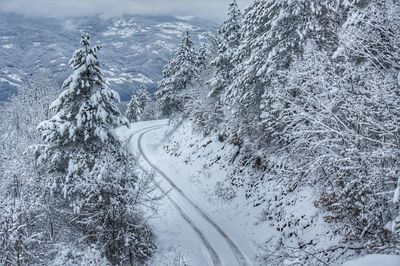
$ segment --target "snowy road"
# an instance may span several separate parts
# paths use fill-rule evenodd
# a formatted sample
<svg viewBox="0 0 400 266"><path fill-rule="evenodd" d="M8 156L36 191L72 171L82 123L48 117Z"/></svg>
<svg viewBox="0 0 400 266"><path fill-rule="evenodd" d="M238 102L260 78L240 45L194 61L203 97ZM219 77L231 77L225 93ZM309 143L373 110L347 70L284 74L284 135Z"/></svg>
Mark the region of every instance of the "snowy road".
<svg viewBox="0 0 400 266"><path fill-rule="evenodd" d="M231 236L228 235L223 228L214 221L199 205L194 203L193 199L178 186L174 179L179 177L169 175L159 164L156 159L157 155L156 146L162 141L152 138L148 135L153 131L165 130L166 121L152 121L154 122L144 123L138 126L133 127L128 135L130 144L135 152L138 156L140 165L146 171L155 170L161 191L169 191L168 195L166 198L172 205L183 219L192 229L192 233L185 237L192 238L195 234L206 251L208 258L203 258L203 263L206 262L210 265L241 266L250 265L249 260ZM175 216L173 219L178 220Z"/></svg>

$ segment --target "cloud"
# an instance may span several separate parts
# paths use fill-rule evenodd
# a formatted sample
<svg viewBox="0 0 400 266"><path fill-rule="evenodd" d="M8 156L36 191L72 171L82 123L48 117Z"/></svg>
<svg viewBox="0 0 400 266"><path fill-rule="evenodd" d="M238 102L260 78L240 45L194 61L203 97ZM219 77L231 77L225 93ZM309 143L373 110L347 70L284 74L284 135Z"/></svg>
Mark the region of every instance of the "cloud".
<svg viewBox="0 0 400 266"><path fill-rule="evenodd" d="M154 15L187 15L205 18L219 19L225 16L227 7L230 0L0 0L0 11L7 12L13 12L30 16L46 16L62 17L81 16L97 14L103 14L110 17L127 14ZM238 0L239 7L244 8L252 2L252 0Z"/></svg>

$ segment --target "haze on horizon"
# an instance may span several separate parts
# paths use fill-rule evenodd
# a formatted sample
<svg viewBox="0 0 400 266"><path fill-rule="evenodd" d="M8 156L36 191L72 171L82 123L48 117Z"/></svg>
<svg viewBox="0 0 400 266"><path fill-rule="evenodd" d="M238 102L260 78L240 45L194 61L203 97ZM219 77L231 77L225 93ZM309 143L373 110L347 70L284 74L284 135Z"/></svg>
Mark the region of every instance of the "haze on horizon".
<svg viewBox="0 0 400 266"><path fill-rule="evenodd" d="M163 15L186 16L190 16L209 19L219 19L225 17L228 4L231 0L200 0L202 1L185 0L95 0L0 0L0 12L12 12L28 16L49 17L76 17L88 15L102 14L107 17L112 17L124 15ZM237 0L239 6L243 9L247 7L253 0Z"/></svg>

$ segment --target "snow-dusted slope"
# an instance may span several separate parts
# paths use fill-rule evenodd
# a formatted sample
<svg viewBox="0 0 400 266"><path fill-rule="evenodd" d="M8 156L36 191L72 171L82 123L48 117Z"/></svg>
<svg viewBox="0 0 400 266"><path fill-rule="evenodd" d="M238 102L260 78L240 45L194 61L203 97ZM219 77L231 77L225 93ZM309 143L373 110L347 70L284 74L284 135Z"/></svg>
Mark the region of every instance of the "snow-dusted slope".
<svg viewBox="0 0 400 266"><path fill-rule="evenodd" d="M399 266L400 264L400 256L390 255L385 255L373 254L361 258L349 261L343 264L342 266Z"/></svg>
<svg viewBox="0 0 400 266"><path fill-rule="evenodd" d="M231 189L225 183L232 170L228 162L235 148L218 141L211 136L205 137L193 131L190 122L172 126L167 126L167 120L133 123L130 129L124 128L119 130L120 135L128 139L134 153L138 156L140 165L147 171L155 170L157 179L163 191L169 191L168 197L163 200L160 215L150 221L156 229L161 249L156 261L160 263L160 258L182 254L190 265L256 265L260 263L255 257L266 252L265 241L277 239L284 233L295 231L297 235L292 239L286 235L287 241L296 248L296 241L314 241L317 247L327 247L334 246L340 238L332 234L331 229L321 218L322 213L313 205L313 193L304 188L295 191L293 195L286 195L277 203L286 205L285 212L280 214L283 221L282 224L270 222L260 213L267 215L264 205L253 205L240 188ZM349 262L345 265L388 265L397 265L399 257L375 255ZM263 187L265 197L274 197L272 191L280 186L270 180L270 187ZM286 230L284 223L287 216L299 218L299 223ZM289 264L296 263L296 253L284 260ZM251 172L246 172L247 177L251 179ZM268 244L273 245L273 241Z"/></svg>
<svg viewBox="0 0 400 266"><path fill-rule="evenodd" d="M201 193L202 189L195 186L188 178L193 175L190 168L186 167L184 162L171 160L168 154L159 152L158 147L163 140L167 129L165 120L132 124L131 129L121 129L119 134L130 140L134 152L138 155L140 164L147 172L154 168L157 174L156 179L160 182L160 186L163 191L170 191L162 204L162 215L152 221L159 234L160 240L161 254L165 254L169 250L180 250L188 260L190 265L252 265L252 259L255 254L255 247L250 236L246 234L245 228L241 226L239 221L235 221L235 214L238 210L224 211L218 210L210 200ZM242 215L238 215L239 219L244 217Z"/></svg>

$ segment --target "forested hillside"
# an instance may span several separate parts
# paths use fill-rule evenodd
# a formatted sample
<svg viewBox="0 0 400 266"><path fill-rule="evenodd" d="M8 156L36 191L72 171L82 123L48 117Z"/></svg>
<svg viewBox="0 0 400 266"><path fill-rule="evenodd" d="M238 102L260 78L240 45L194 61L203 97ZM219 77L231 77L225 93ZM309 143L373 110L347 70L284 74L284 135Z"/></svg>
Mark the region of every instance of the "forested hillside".
<svg viewBox="0 0 400 266"><path fill-rule="evenodd" d="M191 17L153 16L102 18L100 14L77 19L31 18L8 14L0 19L0 56L6 59L0 66L0 95L7 95L0 103L0 265L100 266L119 265L185 266L316 265L398 265L400 257L400 1L393 0L255 0L243 11L235 0L230 1L225 21L209 34L212 24ZM67 41L82 30L79 45L68 62L64 55L74 43ZM125 97L132 96L127 105L121 104L118 89ZM161 73L157 66L168 62ZM138 1L143 7L154 2ZM67 77L60 88L56 82ZM94 31L94 41L86 31ZM128 7L130 1L118 2ZM179 8L185 1L173 4Z"/></svg>
<svg viewBox="0 0 400 266"><path fill-rule="evenodd" d="M159 107L165 117L172 117L175 125L191 125L178 134L189 135L200 131L205 138L223 143L222 148L234 146L227 159L216 156L209 163L229 167L229 176L221 187L227 191L244 191L250 206L263 206L262 222L278 231L280 237L266 240L265 248L257 260L264 265L283 265L289 261L303 265L327 265L339 263L348 257L371 253L399 253L400 128L400 85L398 79L400 68L400 3L391 0L375 1L288 1L256 0L242 13L234 0L229 7L228 18L206 46L192 42L189 33L184 37L174 59L166 66L156 95ZM311 191L313 204L319 211L312 215L299 216L290 210L301 200L304 191ZM165 147L178 156L183 148L180 137L173 138ZM195 160L200 151L185 160ZM200 150L209 144L195 146ZM309 230L314 230L312 239ZM325 228L318 232L321 225Z"/></svg>

